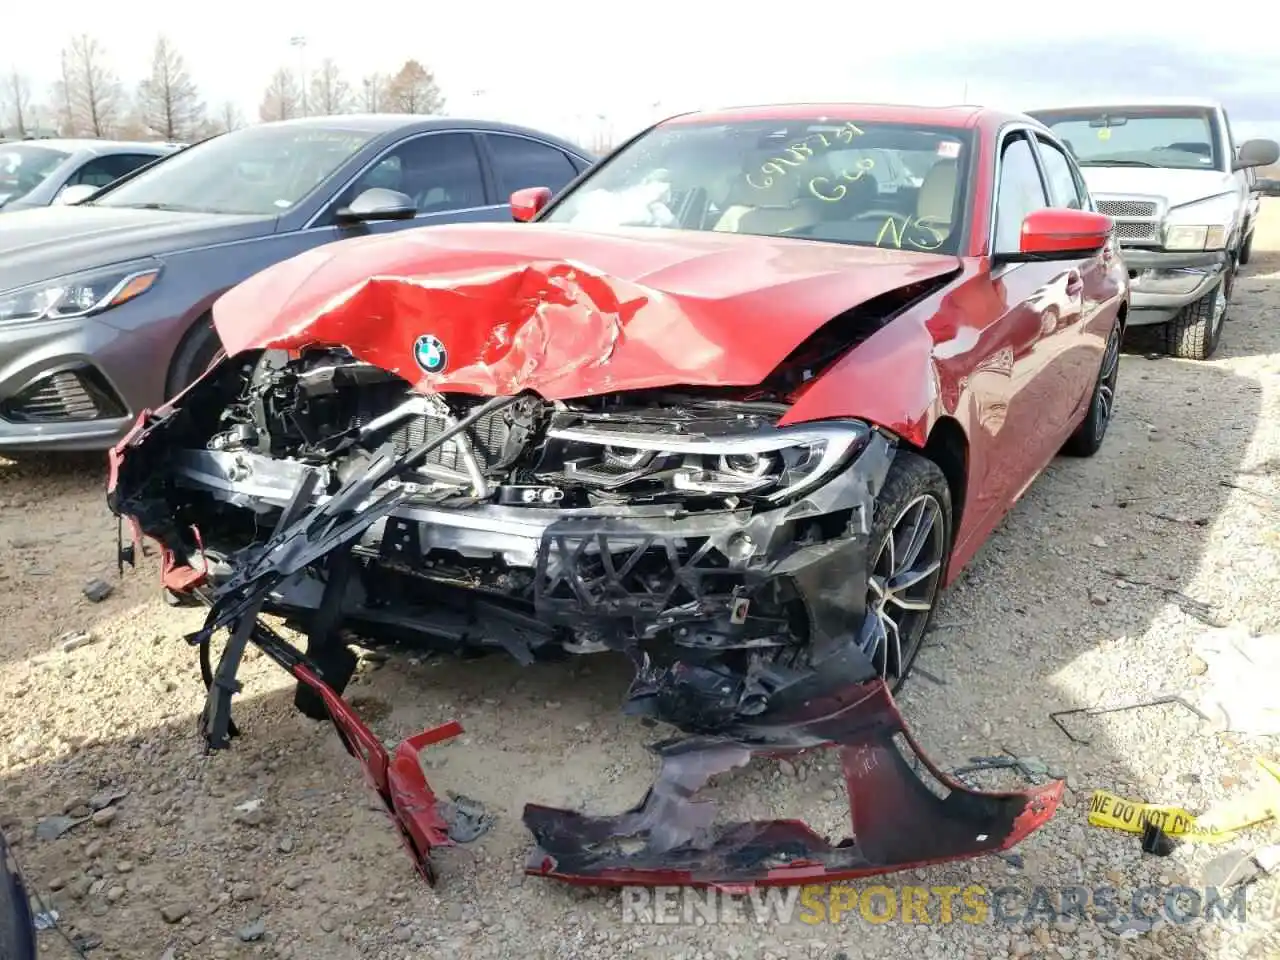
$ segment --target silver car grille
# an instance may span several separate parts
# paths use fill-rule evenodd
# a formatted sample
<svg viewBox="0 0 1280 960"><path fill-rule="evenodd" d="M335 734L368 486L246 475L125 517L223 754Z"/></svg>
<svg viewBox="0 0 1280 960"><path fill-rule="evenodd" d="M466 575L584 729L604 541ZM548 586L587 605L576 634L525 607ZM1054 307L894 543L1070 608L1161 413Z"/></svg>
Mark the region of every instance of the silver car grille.
<svg viewBox="0 0 1280 960"><path fill-rule="evenodd" d="M1152 245L1160 243L1161 203L1148 199L1114 197L1110 198L1096 198L1095 203L1099 212L1111 217L1115 225L1115 235L1122 245Z"/></svg>

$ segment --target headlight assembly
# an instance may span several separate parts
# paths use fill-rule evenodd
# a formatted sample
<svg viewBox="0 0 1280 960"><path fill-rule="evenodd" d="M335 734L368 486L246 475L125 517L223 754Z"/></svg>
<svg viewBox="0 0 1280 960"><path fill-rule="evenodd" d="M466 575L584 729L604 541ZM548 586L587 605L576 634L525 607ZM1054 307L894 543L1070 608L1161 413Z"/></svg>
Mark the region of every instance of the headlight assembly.
<svg viewBox="0 0 1280 960"><path fill-rule="evenodd" d="M1164 221L1164 249L1183 251L1218 250L1226 247L1235 210L1233 197L1216 197L1175 208L1170 211Z"/></svg>
<svg viewBox="0 0 1280 960"><path fill-rule="evenodd" d="M548 439L559 446L558 458L563 464L562 479L602 490L716 496L745 496L777 501L791 498L823 482L869 440L870 428L854 420L780 428L757 428L738 434L709 437L678 436L667 433L630 432L622 427L603 429L584 427L550 430Z"/></svg>
<svg viewBox="0 0 1280 960"><path fill-rule="evenodd" d="M136 263L74 274L7 291L0 292L0 323L81 318L97 314L133 299L148 291L155 283L161 271L161 265L155 261Z"/></svg>

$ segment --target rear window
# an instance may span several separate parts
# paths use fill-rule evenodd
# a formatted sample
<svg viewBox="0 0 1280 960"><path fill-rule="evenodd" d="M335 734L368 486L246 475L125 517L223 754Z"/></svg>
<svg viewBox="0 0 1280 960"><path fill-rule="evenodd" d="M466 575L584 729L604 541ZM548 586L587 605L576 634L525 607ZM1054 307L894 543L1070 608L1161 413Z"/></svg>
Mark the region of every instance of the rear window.
<svg viewBox="0 0 1280 960"><path fill-rule="evenodd" d="M70 154L50 147L24 143L14 144L0 144L0 203L17 200L41 184Z"/></svg>

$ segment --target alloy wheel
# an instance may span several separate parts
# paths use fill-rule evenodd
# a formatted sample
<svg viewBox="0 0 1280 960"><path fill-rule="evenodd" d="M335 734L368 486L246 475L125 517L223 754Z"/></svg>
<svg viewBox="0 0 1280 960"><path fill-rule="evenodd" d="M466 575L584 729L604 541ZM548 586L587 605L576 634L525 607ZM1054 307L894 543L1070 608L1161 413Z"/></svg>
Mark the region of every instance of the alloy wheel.
<svg viewBox="0 0 1280 960"><path fill-rule="evenodd" d="M859 637L860 646L871 660L881 677L892 686L900 683L921 641L938 591L946 547L944 517L941 505L932 494L922 494L908 503L896 517L874 558L868 582L866 613Z"/></svg>
<svg viewBox="0 0 1280 960"><path fill-rule="evenodd" d="M1115 396L1120 360L1120 335L1119 326L1115 325L1109 335L1099 376L1096 401L1098 405L1097 414L1094 423L1094 434L1095 442L1100 442L1106 431L1113 413Z"/></svg>

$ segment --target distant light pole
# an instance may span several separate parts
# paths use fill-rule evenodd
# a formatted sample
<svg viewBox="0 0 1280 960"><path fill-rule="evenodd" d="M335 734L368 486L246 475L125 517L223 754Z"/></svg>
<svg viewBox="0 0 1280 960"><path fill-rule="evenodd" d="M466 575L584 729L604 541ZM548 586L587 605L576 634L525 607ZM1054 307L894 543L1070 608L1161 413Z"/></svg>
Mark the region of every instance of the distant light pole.
<svg viewBox="0 0 1280 960"><path fill-rule="evenodd" d="M306 51L307 39L302 35L296 35L290 38L290 45L298 49L301 93L301 108L303 117L308 116L308 107L306 59Z"/></svg>

